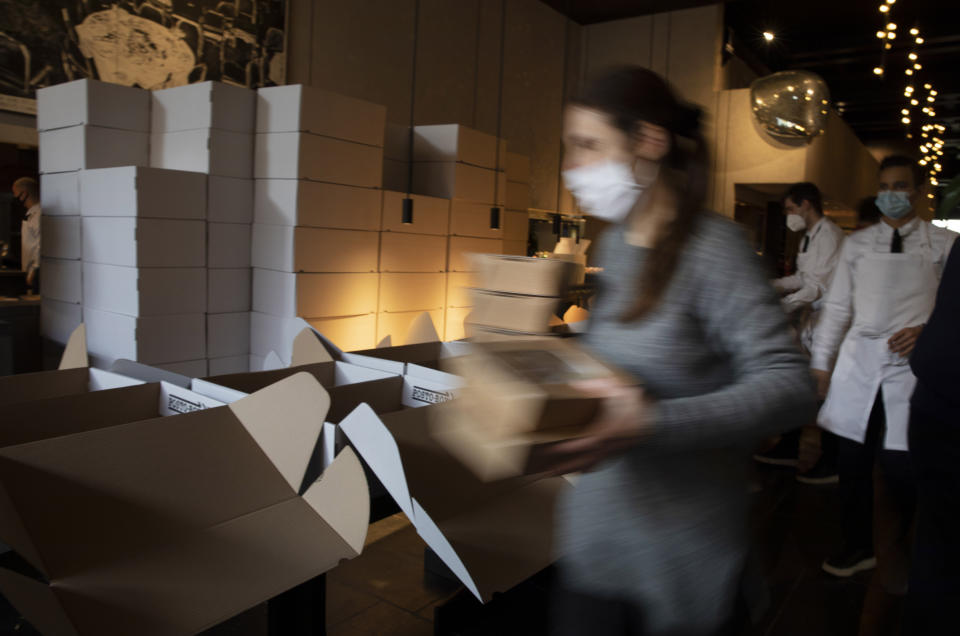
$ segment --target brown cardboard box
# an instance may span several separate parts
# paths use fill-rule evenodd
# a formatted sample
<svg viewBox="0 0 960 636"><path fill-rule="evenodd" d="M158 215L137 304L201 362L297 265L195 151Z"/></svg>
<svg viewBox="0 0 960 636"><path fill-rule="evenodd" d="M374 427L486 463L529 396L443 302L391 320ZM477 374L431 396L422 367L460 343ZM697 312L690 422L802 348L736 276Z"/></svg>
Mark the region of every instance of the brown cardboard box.
<svg viewBox="0 0 960 636"><path fill-rule="evenodd" d="M386 106L303 85L288 85L264 88L257 91L256 117L256 133L304 131L364 144L383 147L386 122Z"/></svg>
<svg viewBox="0 0 960 636"><path fill-rule="evenodd" d="M409 196L414 202L412 223L406 224L402 222L402 201L409 195L402 192L384 190L383 195L383 210L380 230L413 234L428 234L444 236L448 235L449 223L450 201L446 199L413 194Z"/></svg>
<svg viewBox="0 0 960 636"><path fill-rule="evenodd" d="M451 272L467 272L476 271L476 266L472 259L472 255L479 254L500 254L502 250L502 240L464 237L450 237L448 265L447 270Z"/></svg>
<svg viewBox="0 0 960 636"><path fill-rule="evenodd" d="M524 183L529 183L530 179L530 160L528 156L512 152L506 152L506 163L505 170L509 181Z"/></svg>
<svg viewBox="0 0 960 636"><path fill-rule="evenodd" d="M456 162L414 162L413 167L413 188L416 192L447 199L460 199L500 205L505 205L507 188L505 174L494 170Z"/></svg>
<svg viewBox="0 0 960 636"><path fill-rule="evenodd" d="M508 341L476 343L470 355L446 360L446 370L464 378L465 385L435 427L435 433L440 441L485 480L540 471L544 469L542 453L545 445L577 436L595 418L600 401L573 388L572 382L607 377L620 377L626 382L634 382L630 377L603 362L569 339L546 338L530 341L513 339Z"/></svg>
<svg viewBox="0 0 960 636"><path fill-rule="evenodd" d="M442 272L446 269L447 255L447 237L421 234L408 234L397 232L381 232L380 259L380 272L410 273L431 273Z"/></svg>
<svg viewBox="0 0 960 636"><path fill-rule="evenodd" d="M531 205L530 186L526 183L520 183L512 181L507 181L506 186L506 206L508 209L526 211Z"/></svg>
<svg viewBox="0 0 960 636"><path fill-rule="evenodd" d="M377 314L367 314L365 315L334 318L308 318L307 322L313 327L327 336L344 351L352 351L372 348L376 343L376 328Z"/></svg>
<svg viewBox="0 0 960 636"><path fill-rule="evenodd" d="M495 137L458 124L442 124L414 126L413 151L414 162L459 162L490 169L504 170L507 162L507 141Z"/></svg>
<svg viewBox="0 0 960 636"><path fill-rule="evenodd" d="M256 133L254 161L254 176L258 179L306 179L369 188L380 188L382 183L383 159L383 148L303 132Z"/></svg>
<svg viewBox="0 0 960 636"><path fill-rule="evenodd" d="M549 332L549 325L551 318L557 310L560 301L558 297L542 296L531 296L497 293L476 289L473 294L475 302L473 311L468 321L470 325L504 331L509 331L524 334L545 334Z"/></svg>
<svg viewBox="0 0 960 636"><path fill-rule="evenodd" d="M441 405L407 410L379 416L366 406L360 406L340 424L351 444L364 459L426 542L473 595L482 602L489 601L496 592L504 592L546 567L553 561L554 511L557 501L572 488L566 480L559 478L532 480L527 478L509 479L491 483L482 481L434 438L430 425Z"/></svg>
<svg viewBox="0 0 960 636"><path fill-rule="evenodd" d="M484 203L456 199L451 201L450 214L450 234L455 236L476 237L480 238L501 239L505 235L503 230L505 217L503 208ZM497 210L494 220L492 210L495 206ZM496 221L496 227L492 226Z"/></svg>
<svg viewBox="0 0 960 636"><path fill-rule="evenodd" d="M370 509L362 467L351 451L345 451L301 497L298 493L330 402L315 379L301 373L232 405L157 419L155 384L118 389L114 400L103 399L108 391L64 399L57 409L40 408L52 424L60 424L65 433L83 420L101 422L101 427L1 449L0 480L4 488L2 537L40 576L0 568L0 591L40 631L51 636L193 635L322 573L362 551ZM107 419L121 425L102 425Z"/></svg>
<svg viewBox="0 0 960 636"><path fill-rule="evenodd" d="M380 273L379 311L395 313L400 312L435 310L444 308L445 296L446 274L442 273Z"/></svg>
<svg viewBox="0 0 960 636"><path fill-rule="evenodd" d="M529 225L529 213L525 211L508 210L503 211L503 236L505 241L522 241L526 243L530 234Z"/></svg>

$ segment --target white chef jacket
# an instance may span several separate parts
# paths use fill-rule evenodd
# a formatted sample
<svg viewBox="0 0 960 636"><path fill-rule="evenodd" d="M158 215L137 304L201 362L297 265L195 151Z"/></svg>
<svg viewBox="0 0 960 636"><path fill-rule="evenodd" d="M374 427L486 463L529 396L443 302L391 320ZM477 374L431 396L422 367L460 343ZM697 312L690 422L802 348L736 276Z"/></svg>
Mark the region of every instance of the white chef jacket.
<svg viewBox="0 0 960 636"><path fill-rule="evenodd" d="M906 358L889 351L888 338L901 329L925 323L931 313L942 270L957 234L918 219L914 219L900 229L903 255L890 253L894 229L883 221L848 236L842 246L838 265L828 290L813 340L812 369L833 370L829 392L818 417L820 426L842 437L863 443L869 418L878 390L882 387L886 421L885 449L906 451L910 398L916 382Z"/></svg>
<svg viewBox="0 0 960 636"><path fill-rule="evenodd" d="M38 269L40 264L40 249L41 231L40 227L41 217L41 206L37 204L29 208L21 225L21 265L24 272L28 272Z"/></svg>
<svg viewBox="0 0 960 636"><path fill-rule="evenodd" d="M775 280L774 285L779 291L789 293L782 299L782 305L789 314L806 305L812 305L813 311L820 310L820 300L826 293L838 261L841 245L844 239L844 231L824 215L813 227L808 229L805 235L809 240L806 252L801 252L797 258L797 273Z"/></svg>

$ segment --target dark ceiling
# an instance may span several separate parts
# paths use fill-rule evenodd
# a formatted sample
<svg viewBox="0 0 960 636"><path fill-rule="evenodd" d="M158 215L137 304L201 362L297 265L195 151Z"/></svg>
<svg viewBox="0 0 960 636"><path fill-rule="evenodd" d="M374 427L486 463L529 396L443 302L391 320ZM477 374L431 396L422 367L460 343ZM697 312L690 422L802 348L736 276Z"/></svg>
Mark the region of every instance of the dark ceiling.
<svg viewBox="0 0 960 636"><path fill-rule="evenodd" d="M923 84L930 83L938 93L934 105L937 123L947 126L945 138L950 165L944 165L946 175L960 172L956 156L960 148L960 17L960 0L896 0L886 15L877 10L886 0L734 0L724 3L728 38L738 56L751 61L759 72L804 68L820 75L828 82L835 106L865 144L899 147L915 153L920 139L918 126L928 120L918 109L926 105ZM635 0L543 0L581 25L713 3L700 1ZM914 108L910 127L901 123L901 109L910 105L903 92L911 78L920 106ZM883 41L875 36L890 21L897 23L897 36L882 62ZM905 75L908 55L915 47L922 67L912 78ZM918 28L925 42L917 47L909 32L912 27ZM774 33L776 39L769 43L761 36L766 29ZM879 78L872 70L883 62L885 74ZM909 131L915 136L911 141L905 137Z"/></svg>

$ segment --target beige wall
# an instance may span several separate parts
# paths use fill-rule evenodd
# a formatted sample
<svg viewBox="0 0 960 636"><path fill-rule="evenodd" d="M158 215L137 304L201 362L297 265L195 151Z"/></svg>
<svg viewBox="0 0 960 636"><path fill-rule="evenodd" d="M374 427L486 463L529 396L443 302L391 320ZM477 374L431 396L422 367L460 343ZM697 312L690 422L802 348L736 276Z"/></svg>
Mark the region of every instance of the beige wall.
<svg viewBox="0 0 960 636"><path fill-rule="evenodd" d="M417 124L460 123L495 135L498 131L508 142L508 150L531 156L532 206L551 210L557 207L559 179L561 110L564 95L578 79L580 27L537 0L420 0L414 90L412 86L415 0L291 0L288 33L288 82L309 84L386 105L389 121L406 124L412 119ZM501 83L501 49L504 57L502 87Z"/></svg>

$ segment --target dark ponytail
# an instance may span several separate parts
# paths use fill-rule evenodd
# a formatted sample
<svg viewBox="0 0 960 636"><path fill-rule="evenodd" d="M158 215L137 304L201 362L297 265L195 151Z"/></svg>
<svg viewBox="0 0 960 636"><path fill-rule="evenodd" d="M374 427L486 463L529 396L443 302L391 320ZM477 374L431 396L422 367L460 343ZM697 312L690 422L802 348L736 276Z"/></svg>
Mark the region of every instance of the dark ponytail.
<svg viewBox="0 0 960 636"><path fill-rule="evenodd" d="M643 317L657 306L669 285L684 247L704 206L708 181L708 155L700 124L701 111L698 107L680 102L666 82L654 72L640 67L620 67L602 74L588 84L575 103L607 114L614 125L632 138L642 121L661 127L670 132L670 150L661 163L660 176L676 197L678 204L675 216L655 239L653 248L645 263L636 301L621 318L626 323Z"/></svg>

